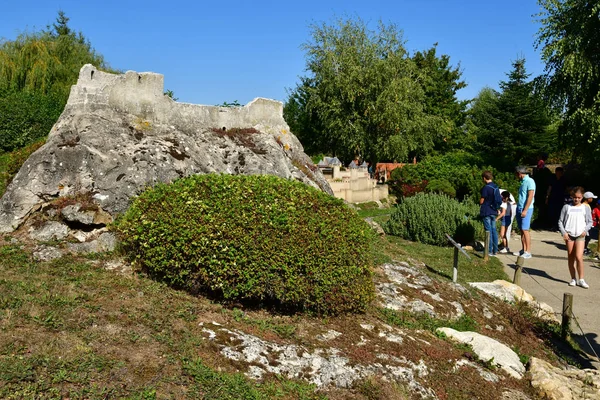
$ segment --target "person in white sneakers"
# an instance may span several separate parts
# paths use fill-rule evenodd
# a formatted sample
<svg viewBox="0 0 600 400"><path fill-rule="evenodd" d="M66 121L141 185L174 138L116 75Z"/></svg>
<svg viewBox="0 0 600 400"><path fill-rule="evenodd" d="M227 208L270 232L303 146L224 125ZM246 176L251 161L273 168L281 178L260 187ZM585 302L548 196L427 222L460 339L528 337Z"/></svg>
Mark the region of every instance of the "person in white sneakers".
<svg viewBox="0 0 600 400"><path fill-rule="evenodd" d="M571 190L572 205L567 204L563 206L558 223L559 229L567 246L569 271L572 279L568 286L579 286L586 289L590 286L584 281L584 272L583 253L586 235L592 226L592 217L590 209L582 203L583 199L584 191L583 187L576 187ZM579 278L579 280L576 279L576 271Z"/></svg>
<svg viewBox="0 0 600 400"><path fill-rule="evenodd" d="M498 252L504 254L510 253L509 245L512 225L516 212L516 204L513 196L507 191L500 189L503 202L501 206L500 213L496 219L501 221L500 238L502 249Z"/></svg>
<svg viewBox="0 0 600 400"><path fill-rule="evenodd" d="M532 257L531 252L531 243L530 226L533 214L536 185L534 180L528 175L529 173L527 168L523 166L516 167L516 176L521 182L518 193L516 215L517 225L521 232L521 236L522 250L513 254L527 259Z"/></svg>

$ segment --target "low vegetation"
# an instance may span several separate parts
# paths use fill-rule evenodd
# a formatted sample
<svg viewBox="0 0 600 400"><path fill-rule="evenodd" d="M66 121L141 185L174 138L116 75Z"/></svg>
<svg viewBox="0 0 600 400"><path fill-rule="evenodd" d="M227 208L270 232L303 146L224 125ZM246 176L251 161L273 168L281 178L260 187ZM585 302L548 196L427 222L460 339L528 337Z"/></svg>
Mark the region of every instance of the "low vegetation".
<svg viewBox="0 0 600 400"><path fill-rule="evenodd" d="M25 241L10 245L4 240L0 248L0 398L79 399L125 398L130 399L186 398L195 399L411 399L408 384L369 378L349 388L328 387L320 390L304 381L269 374L259 381L252 381L243 374L249 366L223 357L204 329L214 322L233 330L243 331L270 342L298 344L307 350L327 345L315 337L330 329L345 333L334 341L354 363L372 363L374 349L355 346L363 332L356 331L358 324L388 324L401 328L409 336L432 345L415 346L411 341L385 349L411 360L423 360L428 368L427 383L442 399L445 392L457 399L478 398L496 398L497 386L484 384L472 369L451 374L453 365L449 360L467 357L479 363L469 349L449 342L433 333L438 326L451 326L459 330L473 330L490 334L515 348L524 361L533 356L556 362L560 357L575 365L578 361L574 352L567 356L552 344L560 330L538 322L524 305L516 307L486 297L471 289L462 293L446 285L452 250L389 237L375 242L379 263L392 260L421 260L427 265L426 272L441 283L435 285L447 300L453 299L465 304L465 315L454 321L433 318L427 315L385 310L373 303L362 316L346 315L326 318L300 314L284 315L249 307L226 307L207 298L176 290L143 274L129 272L116 254L61 258L50 262L34 261L31 248ZM502 267L496 258L486 263L476 257L471 263L461 256L459 279L485 281L502 277ZM481 301L497 311L492 323L506 327L503 331L485 328L490 322L481 315ZM508 379L501 383L531 394L527 382ZM375 341L378 335L372 334L368 339Z"/></svg>
<svg viewBox="0 0 600 400"><path fill-rule="evenodd" d="M12 181L15 175L17 174L21 167L31 154L41 147L45 142L44 138L22 148L12 151L13 152L0 153L0 198L5 192L7 187Z"/></svg>
<svg viewBox="0 0 600 400"><path fill-rule="evenodd" d="M392 214L388 222L384 225L384 229L387 233L407 239L427 244L443 246L448 244L447 234L463 245L471 243L481 235L481 223L475 220L479 213L478 207L469 202L459 202L443 194L434 194L420 193L413 197L405 198Z"/></svg>
<svg viewBox="0 0 600 400"><path fill-rule="evenodd" d="M341 201L301 183L270 176L237 176L212 174L185 178L168 185L160 185L143 193L115 226L123 243L123 247L136 267L158 280L178 288L211 295L225 300L267 304L291 311L308 311L324 314L364 311L374 294L371 276L372 258L370 243L372 233L366 224Z"/></svg>

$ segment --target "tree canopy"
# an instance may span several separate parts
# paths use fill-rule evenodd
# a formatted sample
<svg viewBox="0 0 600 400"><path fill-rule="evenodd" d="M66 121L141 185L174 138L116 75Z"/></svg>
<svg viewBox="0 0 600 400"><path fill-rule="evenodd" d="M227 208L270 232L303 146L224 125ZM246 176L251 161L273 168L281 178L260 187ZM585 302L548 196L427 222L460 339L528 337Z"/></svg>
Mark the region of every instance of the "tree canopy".
<svg viewBox="0 0 600 400"><path fill-rule="evenodd" d="M453 149L464 149L473 145L463 133L462 127L465 122L466 110L469 100L457 100L457 91L467 86L466 82L462 81L462 73L459 67L453 67L450 63L450 57L446 55L437 56L437 43L428 50L416 52L412 58L423 75L422 86L425 93L424 104L427 115L438 117L441 130L440 140L435 145L436 150L442 152Z"/></svg>
<svg viewBox="0 0 600 400"><path fill-rule="evenodd" d="M53 26L39 32L20 34L14 41L5 41L0 44L0 89L22 91L31 91L45 94L54 93L64 96L68 96L71 85L75 84L81 67L88 62L102 69L108 69L103 57L96 53L81 32L77 33L70 29L68 25L69 18L60 10Z"/></svg>
<svg viewBox="0 0 600 400"><path fill-rule="evenodd" d="M65 106L72 85L76 83L80 69L85 63L90 63L102 69L110 70L101 55L97 54L82 34L74 32L68 25L69 18L60 10L55 23L44 30L32 33L22 33L15 40L0 42L0 117L0 150L9 151L46 136Z"/></svg>
<svg viewBox="0 0 600 400"><path fill-rule="evenodd" d="M512 63L513 68L508 74L508 80L498 83L502 91L498 92L490 88L483 89L474 101L469 113L472 130L477 139L478 149L493 166L509 168L518 163L532 163L543 154L551 152L555 143L553 132L550 128L551 120L547 107L535 90L534 81L529 79L530 75L526 72L525 60L521 58Z"/></svg>
<svg viewBox="0 0 600 400"><path fill-rule="evenodd" d="M573 147L574 151L595 160L600 150L600 2L584 0L537 0L542 9L540 16L541 27L538 32L536 46L541 49L542 59L546 63L545 72L541 79L545 86L547 98L563 113L563 122L560 128L560 132L565 144Z"/></svg>
<svg viewBox="0 0 600 400"><path fill-rule="evenodd" d="M402 33L395 25L386 25L380 22L377 31L369 30L364 21L358 20L338 20L334 25L320 24L311 26L312 41L302 45L306 52L308 76L302 77L300 83L291 92L284 111L286 119L308 150L317 149L349 159L357 155L373 161L382 159L405 160L410 156L428 154L449 132L449 128L440 122L443 114L427 113L426 92L434 83L426 78L426 67L420 68L405 49ZM447 64L429 61L436 56L425 53L422 62L429 69L439 72L448 68Z"/></svg>

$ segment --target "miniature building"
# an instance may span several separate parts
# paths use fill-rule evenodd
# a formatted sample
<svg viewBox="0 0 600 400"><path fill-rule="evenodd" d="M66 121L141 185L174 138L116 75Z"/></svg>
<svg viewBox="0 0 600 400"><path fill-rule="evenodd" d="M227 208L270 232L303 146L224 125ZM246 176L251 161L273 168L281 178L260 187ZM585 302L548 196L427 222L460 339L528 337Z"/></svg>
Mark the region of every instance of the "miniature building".
<svg viewBox="0 0 600 400"><path fill-rule="evenodd" d="M348 168L343 169L340 160L335 157L324 157L317 165L320 169L333 190L335 197L340 198L348 202L355 203L359 203L382 200L388 197L388 187L384 184L377 184L376 180L370 178L367 165L364 161L360 166L353 161Z"/></svg>

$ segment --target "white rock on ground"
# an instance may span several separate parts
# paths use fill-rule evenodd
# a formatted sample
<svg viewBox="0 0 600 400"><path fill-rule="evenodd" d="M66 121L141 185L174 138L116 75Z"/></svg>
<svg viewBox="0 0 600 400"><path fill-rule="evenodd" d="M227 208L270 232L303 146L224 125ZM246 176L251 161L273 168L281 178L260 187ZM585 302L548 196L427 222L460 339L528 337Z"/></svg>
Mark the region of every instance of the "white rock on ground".
<svg viewBox="0 0 600 400"><path fill-rule="evenodd" d="M399 381L406 385L412 393L421 398L428 399L437 398L434 391L421 385L416 379L428 376L428 369L424 362L415 363L403 357L397 357L384 354L376 354L378 362L369 365L351 364L349 359L342 354L340 350L333 348L310 350L302 346L292 344L286 345L269 342L252 335L240 331L223 328L208 329L204 328L209 340L217 340L217 331L230 337L223 344L218 343L221 349L221 354L227 358L252 364L246 373L250 378L259 379L267 372L286 376L290 378L303 378L319 387L334 385L338 387L351 387L354 382L370 376L379 376L390 380Z"/></svg>
<svg viewBox="0 0 600 400"><path fill-rule="evenodd" d="M445 334L448 338L470 345L477 356L482 360L486 362L490 362L499 367L511 376L520 380L525 372L525 368L521 362L518 355L507 346L493 339L475 332L460 332L453 329L445 327L446 328L439 328L435 331Z"/></svg>
<svg viewBox="0 0 600 400"><path fill-rule="evenodd" d="M528 293L519 286L503 280L498 280L491 282L472 282L468 284L492 296L496 297L508 302L513 303L517 301L525 302L533 308L537 313L538 317L551 322L560 323L560 320L552 307L545 303L538 302Z"/></svg>

